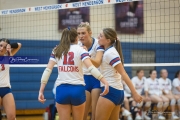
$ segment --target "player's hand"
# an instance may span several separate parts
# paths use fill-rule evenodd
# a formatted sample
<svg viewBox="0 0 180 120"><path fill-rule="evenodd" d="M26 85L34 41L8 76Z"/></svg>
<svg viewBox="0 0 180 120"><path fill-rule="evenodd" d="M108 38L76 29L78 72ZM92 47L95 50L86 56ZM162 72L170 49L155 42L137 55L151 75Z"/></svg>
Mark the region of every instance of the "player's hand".
<svg viewBox="0 0 180 120"><path fill-rule="evenodd" d="M38 101L44 104L44 102L47 100L43 98L45 97L44 96L43 93L39 92Z"/></svg>
<svg viewBox="0 0 180 120"><path fill-rule="evenodd" d="M138 103L140 103L144 100L143 99L141 95L139 95L136 91L133 95L134 100Z"/></svg>
<svg viewBox="0 0 180 120"><path fill-rule="evenodd" d="M13 55L12 54L11 51L11 46L12 45L8 44L7 43L6 50L9 56Z"/></svg>
<svg viewBox="0 0 180 120"><path fill-rule="evenodd" d="M107 82L104 87L104 89L103 93L99 94L102 96L106 95L109 91L109 84Z"/></svg>

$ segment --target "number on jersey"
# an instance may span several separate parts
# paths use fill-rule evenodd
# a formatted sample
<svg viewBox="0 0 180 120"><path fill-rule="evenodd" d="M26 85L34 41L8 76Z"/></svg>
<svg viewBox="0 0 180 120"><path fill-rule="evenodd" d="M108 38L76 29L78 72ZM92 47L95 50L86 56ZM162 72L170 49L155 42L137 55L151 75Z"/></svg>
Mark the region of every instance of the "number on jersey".
<svg viewBox="0 0 180 120"><path fill-rule="evenodd" d="M68 55L64 55L64 59L63 64L66 65L74 65L74 53L73 52L69 52Z"/></svg>
<svg viewBox="0 0 180 120"><path fill-rule="evenodd" d="M1 69L2 71L6 69L5 68L4 64L1 64Z"/></svg>

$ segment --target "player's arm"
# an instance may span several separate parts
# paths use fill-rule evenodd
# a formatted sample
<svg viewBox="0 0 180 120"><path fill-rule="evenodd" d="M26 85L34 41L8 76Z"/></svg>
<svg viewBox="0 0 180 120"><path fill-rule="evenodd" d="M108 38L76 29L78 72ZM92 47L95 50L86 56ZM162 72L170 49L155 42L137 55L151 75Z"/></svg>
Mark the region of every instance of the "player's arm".
<svg viewBox="0 0 180 120"><path fill-rule="evenodd" d="M94 66L98 68L100 65L102 61L103 53L103 51L97 51L96 55L94 59L91 59L91 61Z"/></svg>
<svg viewBox="0 0 180 120"><path fill-rule="evenodd" d="M136 101L137 102L141 102L142 101L142 97L140 97L140 96L137 92L129 77L124 69L123 65L121 64L123 63L120 63L118 64L114 67L121 75L123 79L126 83L131 91L133 96Z"/></svg>
<svg viewBox="0 0 180 120"><path fill-rule="evenodd" d="M8 52L10 56L14 56L20 49L22 45L21 43L10 43L12 44L8 44L7 47L7 52Z"/></svg>
<svg viewBox="0 0 180 120"><path fill-rule="evenodd" d="M173 85L180 93L180 87L178 81L174 80L173 81Z"/></svg>
<svg viewBox="0 0 180 120"><path fill-rule="evenodd" d="M87 67L89 71L94 77L102 82L105 86L105 88L102 94L100 95L106 95L109 91L109 84L108 83L103 76L99 71L98 69L94 67L90 59L88 58L87 58L83 61L86 67Z"/></svg>
<svg viewBox="0 0 180 120"><path fill-rule="evenodd" d="M46 85L48 81L54 66L56 63L55 61L51 60L49 60L49 62L47 66L42 75L41 80L41 84L39 92L39 97L38 98L39 102L44 103L46 99L44 99L44 97L43 93Z"/></svg>

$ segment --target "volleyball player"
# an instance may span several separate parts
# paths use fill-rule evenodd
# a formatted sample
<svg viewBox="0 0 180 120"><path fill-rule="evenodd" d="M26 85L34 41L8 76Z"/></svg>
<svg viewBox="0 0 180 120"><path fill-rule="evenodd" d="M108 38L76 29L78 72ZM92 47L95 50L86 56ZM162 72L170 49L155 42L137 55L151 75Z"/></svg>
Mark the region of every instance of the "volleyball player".
<svg viewBox="0 0 180 120"><path fill-rule="evenodd" d="M174 95L172 94L171 89L172 88L171 81L168 77L167 79L168 73L166 69L162 69L160 72L161 78L158 79L160 80L158 80L162 88L163 95L169 99L171 107L172 116L172 120L173 120L179 119L180 118L175 115L175 110L176 100Z"/></svg>
<svg viewBox="0 0 180 120"><path fill-rule="evenodd" d="M93 76L91 74L85 66L83 68L85 84L86 92L86 103L85 107L84 120L86 120L91 106L91 120L95 120L95 112L97 101L99 97L101 90L100 85L100 81L99 81ZM77 28L78 36L80 43L81 46L85 46L86 47L88 51L90 56L91 56L91 59L95 59L98 62L98 61L101 62L101 59L96 59L98 57L95 56L98 56L100 58L102 58L103 53L104 49L103 47L99 46L98 41L98 40L92 37L92 31L90 26L88 22L81 22Z"/></svg>
<svg viewBox="0 0 180 120"><path fill-rule="evenodd" d="M124 81L122 81L124 90L124 100L122 106L121 104L122 108L121 106L122 116L128 117L127 118L127 120L134 120L132 119L138 120L142 120L142 119L139 113L139 109L138 109L135 101L133 100L132 96L131 91L127 85Z"/></svg>
<svg viewBox="0 0 180 120"><path fill-rule="evenodd" d="M100 34L98 38L99 39L98 44L104 46L105 50L103 55L102 62L100 66L100 70L108 82L109 84L109 92L107 95L99 97L96 109L95 119L98 120L117 120L119 116L120 104L122 104L122 103L124 99L124 95L123 86L121 82L121 76L126 83L130 89L132 93L133 97L136 102L140 102L142 101L142 97L137 93L134 87L123 66L123 60L122 51L120 45L120 41L117 40L117 36L116 31L110 28L104 28ZM104 85L101 84L102 90L104 90Z"/></svg>
<svg viewBox="0 0 180 120"><path fill-rule="evenodd" d="M144 96L143 92L144 88L144 84L146 79L144 76L144 72L142 69L138 70L137 70L136 74L138 75L132 78L132 82L135 87L135 88L139 94L141 94L143 98L143 102L139 104L137 104L138 109L139 108L142 108L143 106L143 103L145 103L144 108L142 109L143 111L142 110L142 115L143 119L150 120L151 118L147 115L147 111L148 111L151 105L151 100L148 96Z"/></svg>
<svg viewBox="0 0 180 120"><path fill-rule="evenodd" d="M89 53L77 44L78 42L78 35L76 29L71 28L67 28L63 30L60 43L55 49L52 53L48 64L47 67L44 72L41 79L41 85L38 98L40 102L44 103L45 101L43 93L48 80L52 70L55 64L57 64L58 70L58 76L56 82L56 105L58 113L60 120L69 120L71 111L72 111L73 116L73 120L83 120L86 97L85 94L85 90L83 76L82 64L84 63L88 70L95 78L99 80L105 85L105 89L103 93L100 95L106 95L108 92L108 84L107 82L102 75L92 64L89 58Z"/></svg>
<svg viewBox="0 0 180 120"><path fill-rule="evenodd" d="M6 64L1 63L0 66L0 103L2 103L2 105L6 113L7 117L8 120L15 120L16 116L15 109L15 103L13 95L11 92L10 78L9 75L10 77L9 68L9 64L6 63ZM0 40L0 56L13 56L18 52L21 47L21 43L14 43L10 44L9 40L4 38Z"/></svg>
<svg viewBox="0 0 180 120"><path fill-rule="evenodd" d="M163 96L162 93L162 89L160 83L159 83L157 78L157 74L156 70L150 70L149 75L150 73L150 77L145 80L145 88L144 86L145 93L145 97L148 97L149 96L151 100L151 102L156 103L157 103L158 119L161 120L165 120L165 118L162 114L166 109L169 105L169 99Z"/></svg>
<svg viewBox="0 0 180 120"><path fill-rule="evenodd" d="M175 75L175 79L174 77L172 85L173 86L172 91L175 96L175 98L176 98L179 111L179 118L180 116L180 70L178 70Z"/></svg>

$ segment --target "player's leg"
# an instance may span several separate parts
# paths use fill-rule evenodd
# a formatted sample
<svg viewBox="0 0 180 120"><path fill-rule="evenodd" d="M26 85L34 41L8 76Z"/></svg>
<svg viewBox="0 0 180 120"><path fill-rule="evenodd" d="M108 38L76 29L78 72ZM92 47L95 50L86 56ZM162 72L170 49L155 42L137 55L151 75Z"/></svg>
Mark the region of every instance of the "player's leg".
<svg viewBox="0 0 180 120"><path fill-rule="evenodd" d="M91 92L91 101L92 105L91 103L92 107L92 112L91 110L92 114L90 115L92 115L91 120L95 120L95 113L97 112L95 112L98 99L100 95L101 91L101 89L100 89L96 88L98 89L93 89Z"/></svg>
<svg viewBox="0 0 180 120"><path fill-rule="evenodd" d="M4 109L6 113L7 117L8 120L15 120L16 119L15 104L14 98L12 93L9 93L5 95L2 99Z"/></svg>
<svg viewBox="0 0 180 120"><path fill-rule="evenodd" d="M169 98L163 95L161 97L163 101L163 112L166 110L169 105L169 100L170 102Z"/></svg>
<svg viewBox="0 0 180 120"><path fill-rule="evenodd" d="M178 109L178 113L180 117L180 95L174 95L175 98L177 103Z"/></svg>
<svg viewBox="0 0 180 120"><path fill-rule="evenodd" d="M85 101L83 104L76 106L72 106L73 120L83 120L84 113L83 115L85 108Z"/></svg>
<svg viewBox="0 0 180 120"><path fill-rule="evenodd" d="M124 105L125 109L128 109L126 110L130 111L129 99L126 97L124 97Z"/></svg>
<svg viewBox="0 0 180 120"><path fill-rule="evenodd" d="M109 120L111 114L113 109L115 108L115 104L113 102L106 98L100 96L97 103L96 109L95 120Z"/></svg>
<svg viewBox="0 0 180 120"><path fill-rule="evenodd" d="M147 120L150 120L150 118L147 114L147 113L151 106L151 99L148 97L147 99L146 97L142 95L143 99L144 105L142 113L143 118Z"/></svg>
<svg viewBox="0 0 180 120"><path fill-rule="evenodd" d="M87 120L87 118L91 105L91 93L90 92L86 90L86 100L85 107L83 120Z"/></svg>
<svg viewBox="0 0 180 120"><path fill-rule="evenodd" d="M70 120L71 110L71 105L70 104L64 105L66 104L60 104L56 103L56 107L58 112L59 118L59 120Z"/></svg>
<svg viewBox="0 0 180 120"><path fill-rule="evenodd" d="M86 95L86 99L85 108L83 120L87 120L88 115L90 110L91 104L91 94L92 86L91 88L92 84L91 86L91 80L92 76L90 75L84 75L85 85L86 83L85 87Z"/></svg>
<svg viewBox="0 0 180 120"><path fill-rule="evenodd" d="M151 95L149 96L152 102L153 103L157 103L158 119L166 119L164 118L166 117L162 116L163 108L163 99L160 97L156 95Z"/></svg>
<svg viewBox="0 0 180 120"><path fill-rule="evenodd" d="M171 93L170 93L165 95L170 101L171 110L172 114L172 118L173 120L176 119L180 118L175 115L175 110L176 100L173 94Z"/></svg>
<svg viewBox="0 0 180 120"><path fill-rule="evenodd" d="M115 109L113 109L110 117L109 120L118 120L119 118L120 105L118 105L113 108Z"/></svg>

